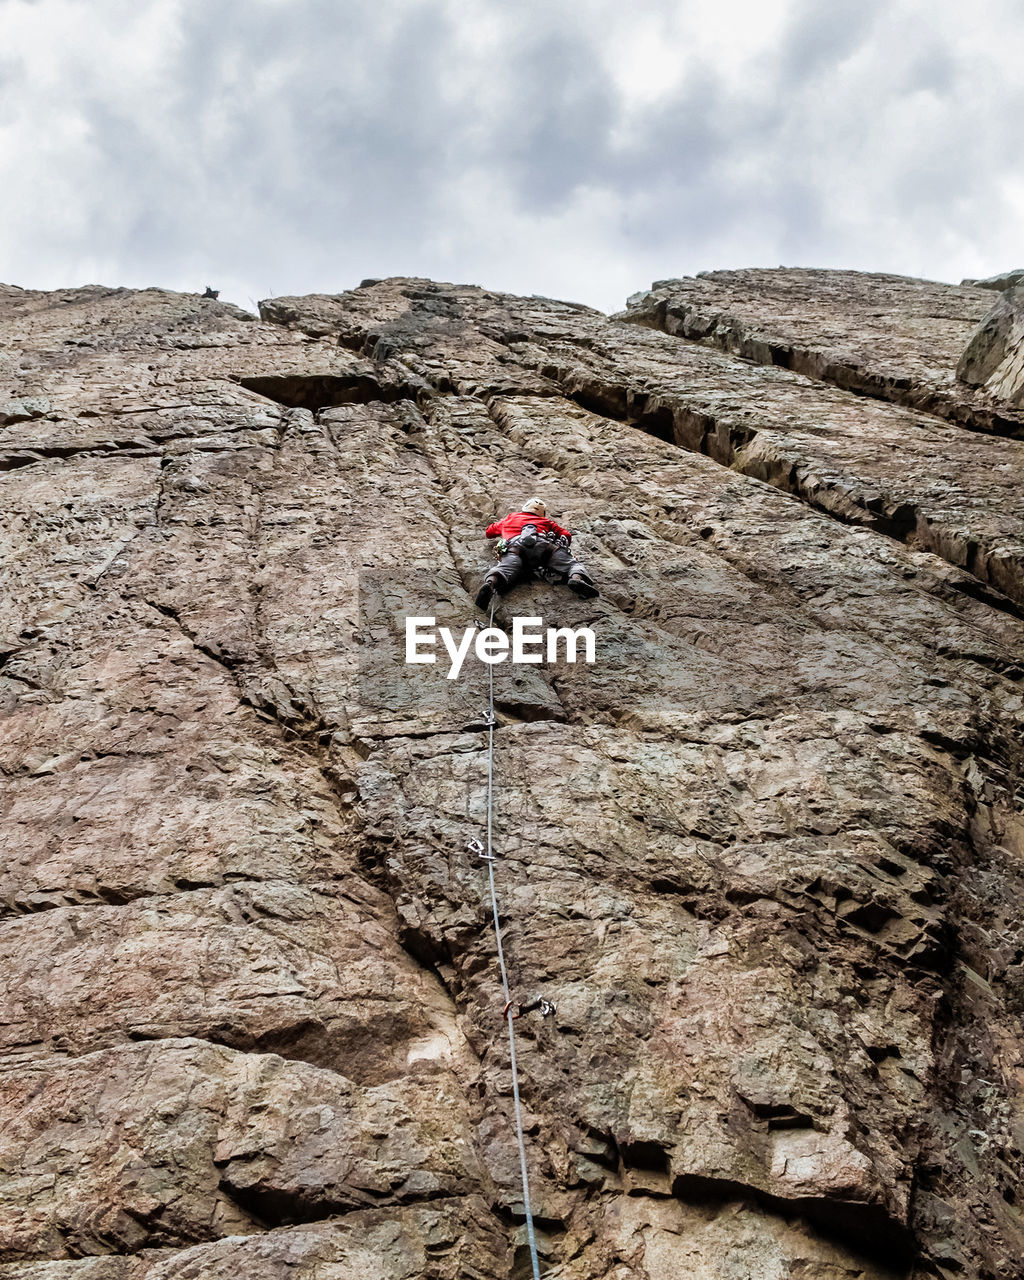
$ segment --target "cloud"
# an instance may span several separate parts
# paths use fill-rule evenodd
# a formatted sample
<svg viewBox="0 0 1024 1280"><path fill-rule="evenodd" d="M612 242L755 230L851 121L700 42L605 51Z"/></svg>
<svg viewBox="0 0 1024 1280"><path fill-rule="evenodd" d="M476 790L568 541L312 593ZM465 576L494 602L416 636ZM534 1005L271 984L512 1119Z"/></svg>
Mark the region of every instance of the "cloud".
<svg viewBox="0 0 1024 1280"><path fill-rule="evenodd" d="M1016 134L1024 99L1019 83L1024 24L1013 0L979 0L969 24L953 0L742 1L711 7L694 0L647 0L627 8L607 1L393 0L377 6L334 0L0 0L0 181L9 196L0 209L0 277L38 288L97 281L198 290L208 282L244 305L265 294L345 289L367 274L418 274L563 296L611 309L652 278L716 267L779 263L857 267L952 278L1019 265L1024 179Z"/></svg>

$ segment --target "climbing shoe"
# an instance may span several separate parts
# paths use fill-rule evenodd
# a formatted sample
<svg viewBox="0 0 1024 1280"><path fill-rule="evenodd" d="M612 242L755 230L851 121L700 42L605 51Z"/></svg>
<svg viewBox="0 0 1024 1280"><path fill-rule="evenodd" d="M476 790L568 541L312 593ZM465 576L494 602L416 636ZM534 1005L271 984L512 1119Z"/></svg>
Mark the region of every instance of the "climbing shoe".
<svg viewBox="0 0 1024 1280"><path fill-rule="evenodd" d="M476 607L482 610L487 610L490 604L495 591L494 584L489 580L485 579L477 594L475 601Z"/></svg>
<svg viewBox="0 0 1024 1280"><path fill-rule="evenodd" d="M599 591L593 584L579 574L571 576L568 580L568 586L576 595L582 599L589 599L599 596Z"/></svg>

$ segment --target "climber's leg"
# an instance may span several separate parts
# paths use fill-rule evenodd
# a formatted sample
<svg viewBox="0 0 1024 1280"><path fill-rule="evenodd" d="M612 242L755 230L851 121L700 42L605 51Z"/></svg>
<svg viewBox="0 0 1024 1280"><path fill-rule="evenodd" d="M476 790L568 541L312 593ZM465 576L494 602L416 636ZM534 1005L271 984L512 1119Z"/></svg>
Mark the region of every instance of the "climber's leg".
<svg viewBox="0 0 1024 1280"><path fill-rule="evenodd" d="M548 567L555 575L564 575L562 580L567 582L571 590L582 598L595 598L599 593L584 565L574 557L569 549L563 546L554 546L548 561Z"/></svg>
<svg viewBox="0 0 1024 1280"><path fill-rule="evenodd" d="M477 595L475 602L478 608L487 609L494 594L503 595L525 577L527 572L520 554L515 550L507 550L498 563L489 570Z"/></svg>

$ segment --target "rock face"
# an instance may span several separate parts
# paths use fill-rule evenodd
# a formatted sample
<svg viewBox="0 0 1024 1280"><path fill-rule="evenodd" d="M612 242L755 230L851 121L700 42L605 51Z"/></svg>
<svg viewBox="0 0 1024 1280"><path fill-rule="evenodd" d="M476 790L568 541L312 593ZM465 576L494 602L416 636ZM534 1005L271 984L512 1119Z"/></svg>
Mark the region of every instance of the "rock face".
<svg viewBox="0 0 1024 1280"><path fill-rule="evenodd" d="M779 270L720 271L690 279L656 282L649 293L632 296L625 318L733 353L753 362L779 366L860 394L927 411L971 429L1022 437L1024 419L997 400L970 392L955 380L955 366L970 336L993 304L990 290L980 284L957 287L901 277L854 272Z"/></svg>
<svg viewBox="0 0 1024 1280"><path fill-rule="evenodd" d="M1024 267L986 278L980 279L967 278L961 281L961 286L974 286L997 291L1001 291L1018 286L1024 281Z"/></svg>
<svg viewBox="0 0 1024 1280"><path fill-rule="evenodd" d="M0 599L3 1016L0 1020L0 1280L499 1278L528 1275L508 1048L485 869L472 846L486 828L487 669L473 656L451 681L445 663L406 665L404 619L427 616L461 634L488 559L481 528L534 492L568 526L603 594L592 602L535 582L500 601L497 625L523 615L596 634L596 662L494 665L497 885L512 986L532 1197L544 1270L567 1280L989 1278L1021 1275L1024 1124L1024 823L1021 792L1024 571L1019 408L954 378L957 359L991 302L991 292L879 276L791 271L725 273L657 286L613 320L581 306L418 280L372 280L347 295L273 299L258 320L217 300L150 290L0 291L2 595Z"/></svg>
<svg viewBox="0 0 1024 1280"><path fill-rule="evenodd" d="M1003 294L974 334L957 366L957 377L971 387L982 387L993 395L1019 406L1024 398L1024 288L1012 288Z"/></svg>

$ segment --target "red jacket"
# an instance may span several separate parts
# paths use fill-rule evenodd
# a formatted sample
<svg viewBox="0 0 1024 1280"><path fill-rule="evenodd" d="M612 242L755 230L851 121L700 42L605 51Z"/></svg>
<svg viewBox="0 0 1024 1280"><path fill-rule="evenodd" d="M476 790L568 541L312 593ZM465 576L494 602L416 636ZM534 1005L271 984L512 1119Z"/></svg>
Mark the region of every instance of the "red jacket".
<svg viewBox="0 0 1024 1280"><path fill-rule="evenodd" d="M550 519L527 512L511 513L502 520L489 525L485 531L485 537L489 538L502 537L506 539L512 539L520 533L525 525L532 524L536 527L539 535L551 530L571 540L572 535L569 530L563 528Z"/></svg>

